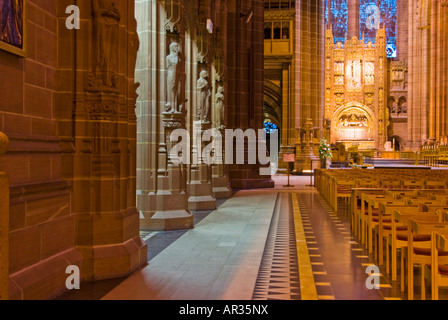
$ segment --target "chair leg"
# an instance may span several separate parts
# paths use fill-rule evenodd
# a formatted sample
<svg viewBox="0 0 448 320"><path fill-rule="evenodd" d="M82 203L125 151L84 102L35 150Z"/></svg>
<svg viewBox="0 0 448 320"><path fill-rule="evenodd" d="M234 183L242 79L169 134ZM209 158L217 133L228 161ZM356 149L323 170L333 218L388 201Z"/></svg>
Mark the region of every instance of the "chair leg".
<svg viewBox="0 0 448 320"><path fill-rule="evenodd" d="M432 270L432 300L439 300L439 296L438 281L437 276L438 278L438 272L437 270L435 271Z"/></svg>
<svg viewBox="0 0 448 320"><path fill-rule="evenodd" d="M397 250L392 247L392 281L396 281L397 279ZM404 277L403 268L404 261L402 256L401 265L402 268L401 271L402 275L402 279Z"/></svg>
<svg viewBox="0 0 448 320"><path fill-rule="evenodd" d="M426 300L426 290L424 269L425 267L423 263L421 266L421 300Z"/></svg>
<svg viewBox="0 0 448 320"><path fill-rule="evenodd" d="M377 250L379 265L384 265L384 240L380 231L378 234L378 245Z"/></svg>
<svg viewBox="0 0 448 320"><path fill-rule="evenodd" d="M401 248L401 268L400 272L401 278L401 292L404 293L405 291L405 269L404 258L404 254L405 248ZM396 273L396 268L395 271Z"/></svg>
<svg viewBox="0 0 448 320"><path fill-rule="evenodd" d="M388 238L387 236L386 241L386 273L388 274L392 273L390 271L390 250Z"/></svg>
<svg viewBox="0 0 448 320"><path fill-rule="evenodd" d="M414 274L413 263L408 258L408 269L407 267L408 273L408 300L413 300L414 298Z"/></svg>

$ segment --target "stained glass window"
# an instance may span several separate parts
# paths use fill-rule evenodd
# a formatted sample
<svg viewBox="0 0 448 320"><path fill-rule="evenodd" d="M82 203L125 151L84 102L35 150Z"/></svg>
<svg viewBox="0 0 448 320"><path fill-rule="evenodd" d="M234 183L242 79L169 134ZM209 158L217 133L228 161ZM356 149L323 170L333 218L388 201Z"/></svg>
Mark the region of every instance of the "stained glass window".
<svg viewBox="0 0 448 320"><path fill-rule="evenodd" d="M325 15L326 19L326 23L328 26L330 18L331 21L335 43L340 42L345 44L345 39L348 29L348 0L331 0L331 12L328 12L328 0L326 0L326 11Z"/></svg>
<svg viewBox="0 0 448 320"><path fill-rule="evenodd" d="M397 55L397 49L396 45L397 37L397 0L379 0L379 8L377 5L377 0L360 0L360 12L359 17L360 33L359 37L364 36L365 43L371 42L375 43L377 31L380 26L384 25L386 29L387 41L387 53L389 58L395 58ZM335 43L339 42L344 43L348 27L348 0L330 0L326 0L325 19L328 27L331 22ZM331 6L327 4L331 1Z"/></svg>
<svg viewBox="0 0 448 320"><path fill-rule="evenodd" d="M384 26L386 30L387 42L387 53L389 58L395 58L397 54L396 42L397 38L397 0L380 0L378 8L376 0L360 0L360 38L364 35L364 39L366 43L370 42L375 43L376 33L380 26Z"/></svg>
<svg viewBox="0 0 448 320"><path fill-rule="evenodd" d="M397 57L397 48L396 44L397 40L397 0L382 0L380 3L381 20L384 25L386 30L387 42L387 49L388 57L393 58Z"/></svg>
<svg viewBox="0 0 448 320"><path fill-rule="evenodd" d="M274 124L274 123L267 121L264 124L264 128L267 134L271 134L275 133L278 129L277 125Z"/></svg>

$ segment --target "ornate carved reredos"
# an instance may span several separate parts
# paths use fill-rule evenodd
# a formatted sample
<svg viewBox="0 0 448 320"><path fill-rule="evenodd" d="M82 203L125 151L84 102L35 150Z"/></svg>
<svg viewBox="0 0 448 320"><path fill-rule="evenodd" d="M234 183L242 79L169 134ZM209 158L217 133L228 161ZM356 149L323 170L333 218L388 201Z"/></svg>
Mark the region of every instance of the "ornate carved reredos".
<svg viewBox="0 0 448 320"><path fill-rule="evenodd" d="M119 23L121 16L119 10L119 0L91 0L92 6L93 25L92 28L93 33L92 38L92 66L90 74L89 83L90 87L100 87L104 86L109 87L116 88L117 84L118 64L118 33Z"/></svg>

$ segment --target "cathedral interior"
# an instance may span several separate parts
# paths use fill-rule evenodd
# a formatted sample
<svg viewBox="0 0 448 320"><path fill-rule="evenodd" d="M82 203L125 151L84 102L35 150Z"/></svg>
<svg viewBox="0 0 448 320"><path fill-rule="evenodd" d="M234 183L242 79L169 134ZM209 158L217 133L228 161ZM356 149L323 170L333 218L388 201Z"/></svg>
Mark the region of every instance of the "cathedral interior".
<svg viewBox="0 0 448 320"><path fill-rule="evenodd" d="M448 0L0 0L0 300L434 300L448 300L448 28Z"/></svg>

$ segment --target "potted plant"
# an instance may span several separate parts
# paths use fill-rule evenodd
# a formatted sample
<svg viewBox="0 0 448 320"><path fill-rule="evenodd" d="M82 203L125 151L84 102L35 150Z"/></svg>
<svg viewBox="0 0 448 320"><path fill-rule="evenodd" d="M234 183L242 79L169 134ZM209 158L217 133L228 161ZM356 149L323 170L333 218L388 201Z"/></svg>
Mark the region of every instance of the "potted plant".
<svg viewBox="0 0 448 320"><path fill-rule="evenodd" d="M330 145L327 143L326 139L322 139L319 148L319 156L321 163L321 167L322 169L326 169L327 165L327 159L331 159L332 158L332 154Z"/></svg>

